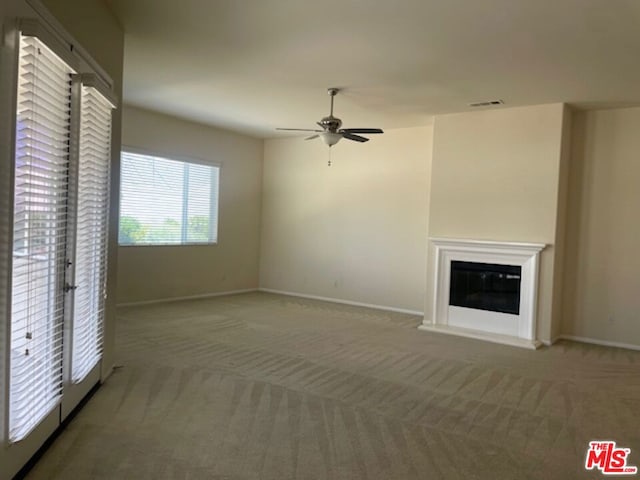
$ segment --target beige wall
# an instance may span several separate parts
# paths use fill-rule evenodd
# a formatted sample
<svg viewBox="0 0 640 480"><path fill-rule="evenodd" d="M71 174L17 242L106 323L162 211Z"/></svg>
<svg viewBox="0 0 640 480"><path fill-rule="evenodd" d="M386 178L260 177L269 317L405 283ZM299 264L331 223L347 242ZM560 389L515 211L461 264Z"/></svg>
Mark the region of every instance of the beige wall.
<svg viewBox="0 0 640 480"><path fill-rule="evenodd" d="M574 119L572 167L570 175L569 204L565 282L565 311L562 333L571 335L640 346L640 251L640 224L638 212L640 205L640 108L577 112Z"/></svg>
<svg viewBox="0 0 640 480"><path fill-rule="evenodd" d="M425 281L427 206L432 142L432 127L390 130L361 145L344 140L330 149L320 141L305 141L300 138L274 139L265 141L260 286L266 288L422 312ZM334 166L326 166L330 154Z"/></svg>
<svg viewBox="0 0 640 480"><path fill-rule="evenodd" d="M148 247L136 246L119 247L118 285L117 302L123 303L199 295L245 289L258 288L258 262L260 221L263 141L127 106L124 111L122 140L124 146L134 147L159 155L188 157L222 164L220 176L219 226L217 245Z"/></svg>
<svg viewBox="0 0 640 480"><path fill-rule="evenodd" d="M567 249L566 236L568 211L569 175L571 167L571 155L573 111L565 104L562 128L562 135L558 187L558 202L556 220L556 237L554 247L554 265L553 290L550 337L551 341L555 341L561 334L564 311L564 302L565 294L564 290L565 258Z"/></svg>
<svg viewBox="0 0 640 480"><path fill-rule="evenodd" d="M556 233L563 119L565 111L562 104L502 109L441 116L435 119L429 236L440 237L545 243L549 245L541 255L538 313L538 338L548 342L551 337L552 303ZM425 312L429 317L433 307L432 253L430 249L427 294Z"/></svg>

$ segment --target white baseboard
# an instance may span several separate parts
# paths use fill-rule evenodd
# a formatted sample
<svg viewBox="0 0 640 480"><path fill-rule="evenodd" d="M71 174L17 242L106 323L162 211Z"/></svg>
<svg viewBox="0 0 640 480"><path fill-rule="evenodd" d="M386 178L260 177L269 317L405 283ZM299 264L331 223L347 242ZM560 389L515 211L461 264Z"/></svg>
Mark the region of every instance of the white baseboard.
<svg viewBox="0 0 640 480"><path fill-rule="evenodd" d="M640 345L630 344L621 342L609 341L580 336L568 335L563 335L558 336L558 339L562 339L584 343L593 344L603 346L621 348L633 350L640 351Z"/></svg>
<svg viewBox="0 0 640 480"><path fill-rule="evenodd" d="M358 302L334 298L300 293L266 288L259 288L258 290L262 292L278 294L316 300L348 305L370 308L380 310L389 311L414 315L424 316L424 312L381 305Z"/></svg>
<svg viewBox="0 0 640 480"><path fill-rule="evenodd" d="M255 292L259 290L258 288L253 288L249 289L242 289L229 291L209 293L188 296L172 297L160 299L141 301L120 303L115 306L119 307L126 307L148 305L174 302L178 301L200 299L223 296L233 295L237 294Z"/></svg>
<svg viewBox="0 0 640 480"><path fill-rule="evenodd" d="M640 351L640 345L637 345L619 342L601 340L587 337L562 334L550 340L542 340L541 343L546 346L549 347L555 344L560 340L567 340L577 342L597 345L617 348L621 348Z"/></svg>

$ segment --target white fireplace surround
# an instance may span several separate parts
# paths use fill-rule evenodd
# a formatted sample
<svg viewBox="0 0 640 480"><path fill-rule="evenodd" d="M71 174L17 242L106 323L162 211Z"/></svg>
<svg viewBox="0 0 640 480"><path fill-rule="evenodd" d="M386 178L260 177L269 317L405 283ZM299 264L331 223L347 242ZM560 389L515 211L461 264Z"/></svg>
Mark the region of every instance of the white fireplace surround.
<svg viewBox="0 0 640 480"><path fill-rule="evenodd" d="M428 318L429 312L425 312L425 320L418 328L422 330L433 331L463 336L532 349L538 348L541 344L536 338L536 314L539 260L539 253L545 248L546 244L441 238L429 238L435 249L434 285L432 318ZM520 308L518 315L453 306L449 305L451 261L460 261L521 266Z"/></svg>

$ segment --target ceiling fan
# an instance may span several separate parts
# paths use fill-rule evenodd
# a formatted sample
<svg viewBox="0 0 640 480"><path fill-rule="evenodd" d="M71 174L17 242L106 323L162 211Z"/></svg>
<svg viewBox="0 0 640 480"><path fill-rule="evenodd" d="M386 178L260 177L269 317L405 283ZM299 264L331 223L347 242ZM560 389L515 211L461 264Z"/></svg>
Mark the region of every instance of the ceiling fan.
<svg viewBox="0 0 640 480"><path fill-rule="evenodd" d="M331 98L331 108L329 116L324 117L317 123L323 130L313 129L281 128L277 128L277 130L315 132L315 134L305 138L306 141L320 137L330 147L334 145L343 138L358 142L366 142L370 139L357 134L380 134L384 133L382 129L376 128L353 128L341 129L342 122L340 119L333 116L334 97L341 90L337 88L329 88L328 93Z"/></svg>

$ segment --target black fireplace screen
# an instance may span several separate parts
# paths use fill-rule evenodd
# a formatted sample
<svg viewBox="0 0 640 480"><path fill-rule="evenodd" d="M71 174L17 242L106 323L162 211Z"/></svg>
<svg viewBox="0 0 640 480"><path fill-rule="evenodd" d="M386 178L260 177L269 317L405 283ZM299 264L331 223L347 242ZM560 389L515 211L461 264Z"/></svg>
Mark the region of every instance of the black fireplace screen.
<svg viewBox="0 0 640 480"><path fill-rule="evenodd" d="M457 261L451 261L450 305L519 315L521 276L521 267L517 266Z"/></svg>

